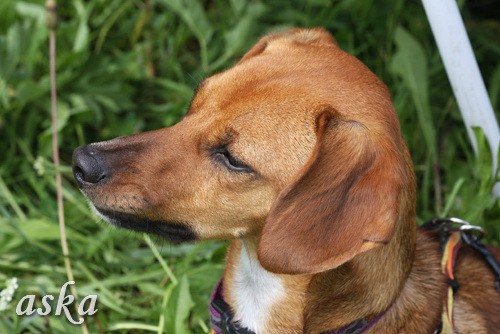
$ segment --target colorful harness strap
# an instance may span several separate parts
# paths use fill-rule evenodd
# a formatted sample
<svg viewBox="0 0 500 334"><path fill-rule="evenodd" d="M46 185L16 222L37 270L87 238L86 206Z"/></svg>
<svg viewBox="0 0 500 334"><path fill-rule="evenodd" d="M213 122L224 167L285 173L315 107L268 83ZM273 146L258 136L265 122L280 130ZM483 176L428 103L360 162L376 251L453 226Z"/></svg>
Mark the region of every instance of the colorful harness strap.
<svg viewBox="0 0 500 334"><path fill-rule="evenodd" d="M443 253L441 264L441 270L448 280L448 287L446 293L442 316L441 328L434 333L447 334L454 334L455 330L453 322L453 300L454 294L459 287L459 285L454 275L454 268L458 251L464 242L481 253L496 275L496 289L500 292L500 266L492 254L480 240L485 233L481 227L472 225L466 221L458 218L434 218L421 226L422 230L438 231L440 238L440 247Z"/></svg>
<svg viewBox="0 0 500 334"><path fill-rule="evenodd" d="M462 243L461 238L461 232L458 230L452 232L445 244L441 264L441 272L448 278L449 282L456 282L453 271L458 251ZM453 334L455 330L453 324L453 297L455 284L451 283L448 287L445 300L445 304L443 308L442 319L442 325L441 334Z"/></svg>

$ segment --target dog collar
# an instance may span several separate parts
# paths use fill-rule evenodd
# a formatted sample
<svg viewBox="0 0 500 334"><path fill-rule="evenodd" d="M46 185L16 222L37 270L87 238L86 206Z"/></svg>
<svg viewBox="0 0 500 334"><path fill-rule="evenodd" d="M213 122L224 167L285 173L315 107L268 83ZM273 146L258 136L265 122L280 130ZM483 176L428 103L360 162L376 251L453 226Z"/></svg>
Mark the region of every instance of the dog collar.
<svg viewBox="0 0 500 334"><path fill-rule="evenodd" d="M214 289L211 297L209 306L211 327L212 329L211 334L255 334L254 332L233 321L233 315L229 305L223 300L223 280L221 279ZM386 313L392 307L392 303L385 311L374 317L357 320L340 329L324 332L321 334L360 334L365 332L377 323Z"/></svg>

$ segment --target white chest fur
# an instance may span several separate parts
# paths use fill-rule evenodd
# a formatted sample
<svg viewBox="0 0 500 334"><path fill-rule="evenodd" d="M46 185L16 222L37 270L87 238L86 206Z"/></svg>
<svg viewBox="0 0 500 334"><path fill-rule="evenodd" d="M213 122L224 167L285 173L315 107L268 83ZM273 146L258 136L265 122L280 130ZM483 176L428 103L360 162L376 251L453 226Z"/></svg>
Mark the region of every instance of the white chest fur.
<svg viewBox="0 0 500 334"><path fill-rule="evenodd" d="M242 247L234 276L234 280L230 283L233 296L235 312L235 320L239 321L241 325L253 331L257 334L264 333L265 328L274 305L278 303L285 294L284 288L280 278L276 275L265 270L258 261L256 251L251 247Z"/></svg>

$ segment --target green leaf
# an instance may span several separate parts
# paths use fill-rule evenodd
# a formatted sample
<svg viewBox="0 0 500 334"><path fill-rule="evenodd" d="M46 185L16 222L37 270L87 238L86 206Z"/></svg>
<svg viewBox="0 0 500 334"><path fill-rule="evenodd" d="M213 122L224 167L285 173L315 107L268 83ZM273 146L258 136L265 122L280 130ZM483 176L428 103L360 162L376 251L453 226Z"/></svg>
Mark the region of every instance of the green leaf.
<svg viewBox="0 0 500 334"><path fill-rule="evenodd" d="M16 8L15 10L16 2L13 0L2 0L4 1L0 1L0 13L2 13L2 18L0 21L0 32L6 31L9 26L13 23L16 18Z"/></svg>
<svg viewBox="0 0 500 334"><path fill-rule="evenodd" d="M187 325L187 320L194 305L189 288L189 281L186 275L183 275L178 285L175 287L166 310L165 319L165 328L168 333L185 334L189 334L190 331Z"/></svg>
<svg viewBox="0 0 500 334"><path fill-rule="evenodd" d="M265 12L265 8L263 4L259 3L251 3L248 7L244 15L240 18L235 26L224 34L225 50L221 57L211 64L211 70L217 69L243 49L251 39L251 34L256 24L256 20Z"/></svg>
<svg viewBox="0 0 500 334"><path fill-rule="evenodd" d="M395 34L395 40L397 47L397 51L391 60L390 69L393 73L401 77L406 86L410 91L417 110L418 118L425 141L432 158L434 162L437 156L436 141L436 132L433 123L433 119L428 96L428 87L427 58L422 47L416 39L408 32L401 27L397 27Z"/></svg>
<svg viewBox="0 0 500 334"><path fill-rule="evenodd" d="M73 47L73 51L76 52L82 51L88 44L89 35L88 20L88 13L91 7L86 9L80 0L73 3L75 7L79 18L79 23L78 27L74 41Z"/></svg>
<svg viewBox="0 0 500 334"><path fill-rule="evenodd" d="M180 281L179 290L179 294L177 300L177 308L175 326L176 330L175 333L190 333L186 325L186 320L188 319L191 309L194 305L190 292L189 287L189 282L185 274Z"/></svg>
<svg viewBox="0 0 500 334"><path fill-rule="evenodd" d="M480 181L480 192L490 192L493 185L494 178L493 177L493 159L491 150L487 139L481 127L471 127L475 135L477 144L477 152L476 167Z"/></svg>
<svg viewBox="0 0 500 334"><path fill-rule="evenodd" d="M489 96L494 110L498 110L499 105L500 87L500 65L497 65L492 75L491 76L489 87Z"/></svg>
<svg viewBox="0 0 500 334"><path fill-rule="evenodd" d="M161 0L160 2L166 5L178 15L185 23L189 28L193 34L197 37L201 44L205 44L209 42L213 33L213 28L208 19L202 6L200 1L184 0Z"/></svg>
<svg viewBox="0 0 500 334"><path fill-rule="evenodd" d="M16 11L22 16L33 18L37 19L40 23L44 21L46 11L43 5L40 5L23 1L18 1L16 4Z"/></svg>
<svg viewBox="0 0 500 334"><path fill-rule="evenodd" d="M204 72L208 71L208 44L212 37L214 30L207 17L200 1L184 0L161 0L160 2L166 5L178 15L184 22L199 42L200 48L202 68Z"/></svg>
<svg viewBox="0 0 500 334"><path fill-rule="evenodd" d="M86 23L84 22L80 22L75 38L73 47L73 51L75 52L79 52L81 51L87 46L88 42L89 33L89 29Z"/></svg>
<svg viewBox="0 0 500 334"><path fill-rule="evenodd" d="M59 226L58 224L47 219L41 218L34 218L21 221L19 221L18 226L21 231L29 240L34 241L42 241L59 240L60 237ZM69 238L73 238L78 237L84 240L85 238L77 233L67 226L66 227L66 232Z"/></svg>

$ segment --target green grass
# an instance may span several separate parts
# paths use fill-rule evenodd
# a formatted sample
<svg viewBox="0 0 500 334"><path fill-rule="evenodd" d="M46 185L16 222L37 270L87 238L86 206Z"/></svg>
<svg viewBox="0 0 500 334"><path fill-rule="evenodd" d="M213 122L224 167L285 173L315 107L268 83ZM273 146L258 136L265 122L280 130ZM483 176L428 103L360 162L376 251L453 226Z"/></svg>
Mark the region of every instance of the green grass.
<svg viewBox="0 0 500 334"><path fill-rule="evenodd" d="M72 179L70 167L72 149L82 144L172 125L183 115L189 103L193 89L203 78L232 64L264 33L294 26L323 26L333 33L342 48L360 58L389 86L415 165L418 182L418 221L442 215L459 216L486 227L488 241L498 245L500 240L500 203L490 196L493 182L487 145L480 131L476 131L479 139L480 155L474 155L421 5L418 1L338 0L281 1L219 0L196 1L162 0L59 0L60 25L57 33L58 43L59 128L66 217L70 251L79 294L99 294L99 312L86 321L92 333L114 332L119 333L207 333L207 303L212 287L222 274L225 242L210 242L175 247L161 242L152 243L143 235L114 229L96 222ZM51 156L47 33L43 21L43 0L1 0L0 5L0 290L7 278L18 276L20 285L14 301L26 294L44 295L57 292L66 279L59 241L54 174ZM462 13L495 109L499 111L500 81L500 49L496 39L500 32L500 23L469 12L465 7ZM0 333L75 333L79 331L61 317L15 317L14 306L0 313Z"/></svg>

